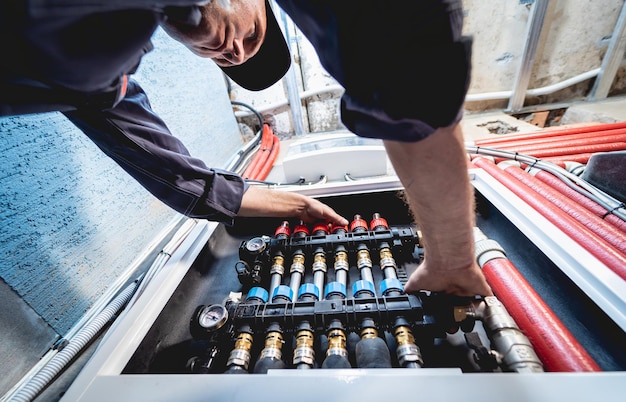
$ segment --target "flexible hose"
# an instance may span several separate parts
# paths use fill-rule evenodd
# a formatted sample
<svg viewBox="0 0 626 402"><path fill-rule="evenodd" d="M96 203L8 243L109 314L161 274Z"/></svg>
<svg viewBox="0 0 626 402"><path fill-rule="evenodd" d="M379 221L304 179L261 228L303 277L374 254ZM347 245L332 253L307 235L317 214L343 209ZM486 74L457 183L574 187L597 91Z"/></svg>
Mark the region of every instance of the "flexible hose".
<svg viewBox="0 0 626 402"><path fill-rule="evenodd" d="M264 120L261 114L255 109L250 105L239 101L231 101L231 104L237 106L242 106L247 108L251 110L255 115L259 121L259 126L261 129L264 125Z"/></svg>
<svg viewBox="0 0 626 402"><path fill-rule="evenodd" d="M519 272L512 262L508 260L497 242L488 239L477 229L476 251L477 259L490 286L497 297L505 306L508 312L532 343L534 349L548 371L557 372L592 372L601 371L599 366L564 325L540 296Z"/></svg>
<svg viewBox="0 0 626 402"><path fill-rule="evenodd" d="M100 313L86 326L60 351L51 359L49 363L28 382L11 400L15 402L28 402L33 400L65 367L100 331L123 306L128 302L138 286L138 281L135 281L127 287Z"/></svg>
<svg viewBox="0 0 626 402"><path fill-rule="evenodd" d="M622 232L616 228L571 200L565 197L518 167L512 165L503 168L503 170L540 195L546 200L562 210L574 219L581 223L588 229L603 239L617 250L626 256L626 238Z"/></svg>
<svg viewBox="0 0 626 402"><path fill-rule="evenodd" d="M557 207L548 203L540 196L511 175L505 172L490 161L484 158L476 158L473 163L484 170L540 213L548 220L599 260L610 269L622 278L626 280L626 258L594 233L587 229L584 225L568 216L568 215Z"/></svg>

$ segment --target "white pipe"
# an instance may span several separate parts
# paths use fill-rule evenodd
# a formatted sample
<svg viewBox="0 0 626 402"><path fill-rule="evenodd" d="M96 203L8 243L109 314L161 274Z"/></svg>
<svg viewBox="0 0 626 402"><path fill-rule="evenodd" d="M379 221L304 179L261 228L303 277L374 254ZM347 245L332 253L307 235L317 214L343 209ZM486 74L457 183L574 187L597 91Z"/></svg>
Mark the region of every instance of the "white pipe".
<svg viewBox="0 0 626 402"><path fill-rule="evenodd" d="M525 91L528 96L538 96L550 94L593 78L597 76L600 72L600 67L592 70L585 72L557 83L542 87ZM503 91L489 92L477 94L466 94L465 102L473 102L510 99L514 91L509 90ZM318 95L343 92L344 88L339 85L332 85L318 89L305 91L300 94L300 99L306 99ZM285 100L264 107L256 110L260 113L269 113L285 107L289 105L289 101ZM234 113L236 118L242 118L250 116L254 112L247 111L237 111Z"/></svg>
<svg viewBox="0 0 626 402"><path fill-rule="evenodd" d="M586 72L557 83L543 87L527 90L526 94L530 96L537 96L550 94L595 77L600 73L600 67ZM496 92L492 92L477 94L468 94L465 99L468 102L485 101L507 99L513 94L513 91L500 91Z"/></svg>
<svg viewBox="0 0 626 402"><path fill-rule="evenodd" d="M306 99L314 96L323 94L328 93L343 92L344 88L338 84L329 86L313 90L304 91L300 93L300 99ZM279 109L283 108L289 105L288 99L283 101L279 102L257 109L258 113L265 113L272 112ZM253 112L245 110L247 111L237 111L234 113L236 118L241 118L249 116L253 114Z"/></svg>

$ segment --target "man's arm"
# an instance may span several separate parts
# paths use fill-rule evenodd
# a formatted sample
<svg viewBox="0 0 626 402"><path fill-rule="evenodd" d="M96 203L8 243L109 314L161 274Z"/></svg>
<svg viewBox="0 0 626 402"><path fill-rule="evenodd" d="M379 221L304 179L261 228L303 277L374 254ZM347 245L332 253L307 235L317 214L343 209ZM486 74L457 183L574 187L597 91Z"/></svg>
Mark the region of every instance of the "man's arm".
<svg viewBox="0 0 626 402"><path fill-rule="evenodd" d="M409 143L390 141L384 141L387 152L397 174L404 186L410 207L423 234L425 257L423 264L411 275L405 287L406 292L421 290L440 291L460 295L492 295L491 290L477 264L474 252L473 229L475 222L473 194L467 170L467 163L462 134L460 126L456 124L450 127L439 129L429 137L418 142Z"/></svg>
<svg viewBox="0 0 626 402"><path fill-rule="evenodd" d="M141 9L157 11L169 6L185 7L198 5L207 3L212 0L163 0L159 1L151 0L107 0L101 1L69 0L28 0L28 6L30 15L37 17L59 17L75 15L81 16L87 14L125 10L134 9Z"/></svg>
<svg viewBox="0 0 626 402"><path fill-rule="evenodd" d="M64 113L76 125L106 154L110 157L152 194L170 207L187 216L229 223L240 213L249 216L295 217L303 219L316 218L327 218L332 221L342 219L328 207L317 201L304 196L266 189L251 189L238 174L219 169L207 167L204 162L191 156L182 142L172 135L166 125L152 110L146 95L138 84L130 80L126 97L113 109L104 111L83 109ZM245 192L245 203L241 202Z"/></svg>

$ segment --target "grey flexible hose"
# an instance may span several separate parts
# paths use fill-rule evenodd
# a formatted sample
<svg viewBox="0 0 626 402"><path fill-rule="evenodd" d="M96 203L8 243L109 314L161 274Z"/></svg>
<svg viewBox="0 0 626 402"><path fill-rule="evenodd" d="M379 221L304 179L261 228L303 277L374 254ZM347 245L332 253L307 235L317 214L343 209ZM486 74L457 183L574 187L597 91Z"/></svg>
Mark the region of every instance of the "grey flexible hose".
<svg viewBox="0 0 626 402"><path fill-rule="evenodd" d="M111 319L130 299L138 285L138 281L135 281L128 286L105 307L95 318L73 337L67 345L51 359L49 363L44 367L17 392L11 400L17 402L31 402L65 367L96 335Z"/></svg>

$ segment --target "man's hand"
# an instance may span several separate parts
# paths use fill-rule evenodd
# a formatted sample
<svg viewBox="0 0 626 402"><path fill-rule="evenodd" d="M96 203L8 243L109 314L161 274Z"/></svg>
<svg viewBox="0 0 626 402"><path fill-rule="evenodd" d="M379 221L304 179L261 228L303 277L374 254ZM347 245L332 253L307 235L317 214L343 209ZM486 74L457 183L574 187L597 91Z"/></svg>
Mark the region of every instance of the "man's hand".
<svg viewBox="0 0 626 402"><path fill-rule="evenodd" d="M405 292L409 293L422 290L426 290L440 292L462 296L474 296L479 295L492 297L493 293L484 276L481 270L475 262L465 269L448 270L446 269L430 269L425 260L411 275L405 286Z"/></svg>
<svg viewBox="0 0 626 402"><path fill-rule="evenodd" d="M324 221L343 226L349 223L347 219L339 215L331 208L327 205L315 199L300 194L268 189L261 187L250 186L244 194L238 216L247 217L274 217L297 218L309 223L317 221Z"/></svg>

